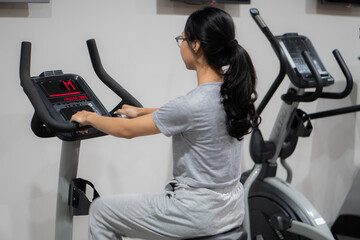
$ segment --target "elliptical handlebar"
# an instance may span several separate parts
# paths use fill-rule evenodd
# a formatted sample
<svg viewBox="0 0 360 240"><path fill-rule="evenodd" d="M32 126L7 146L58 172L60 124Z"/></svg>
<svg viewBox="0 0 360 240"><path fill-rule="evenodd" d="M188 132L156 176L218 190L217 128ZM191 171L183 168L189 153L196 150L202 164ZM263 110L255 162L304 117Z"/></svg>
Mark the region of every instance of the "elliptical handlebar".
<svg viewBox="0 0 360 240"><path fill-rule="evenodd" d="M116 94L120 97L122 98L122 102L117 105L110 113L113 114L114 111L124 103L134 106L138 107L142 107L142 104L136 99L127 91L116 81L106 72L101 62L101 61L95 40L93 39L89 39L88 41L87 39L87 44L92 64L93 67L95 72L101 81L107 86Z"/></svg>
<svg viewBox="0 0 360 240"><path fill-rule="evenodd" d="M261 17L259 11L255 8L251 8L250 12L253 18L261 30L269 41L277 56L280 62L280 69L277 77L263 99L256 110L256 114L260 115L263 110L279 86L284 78L286 74L286 64L287 58L279 42L276 38L272 33L269 28ZM302 95L296 95L292 93L288 93L282 96L282 99L287 102L297 101L300 102L310 102L315 100L321 96L322 90L322 85L321 78L310 58L309 54L305 52L306 53L302 53L312 73L315 76L316 88L315 92L309 92Z"/></svg>
<svg viewBox="0 0 360 240"><path fill-rule="evenodd" d="M346 79L346 85L345 89L341 92L337 93L323 92L320 97L322 98L339 99L343 98L349 95L352 89L353 85L353 79L349 69L348 68L346 64L339 51L339 50L336 49L332 52L345 77Z"/></svg>
<svg viewBox="0 0 360 240"><path fill-rule="evenodd" d="M259 9L253 8L251 8L250 11L251 14L258 26L267 38L273 47L275 51L278 56L280 61L285 61L286 57L281 48L278 42L275 37L270 30L263 19L262 19L258 10Z"/></svg>
<svg viewBox="0 0 360 240"><path fill-rule="evenodd" d="M267 38L271 44L275 52L279 59L280 63L280 67L279 72L275 80L272 84L270 88L256 109L256 114L260 116L262 112L282 82L286 74L286 63L285 65L286 58L285 54L282 50L281 47L276 39L264 21L261 17L259 12L257 8L252 8L251 7L250 12L253 18L261 30Z"/></svg>
<svg viewBox="0 0 360 240"><path fill-rule="evenodd" d="M350 72L339 51L336 48L333 52L333 54L342 71L345 76L346 80L346 86L344 90L340 92L336 93L328 92L322 92L323 86L321 76L314 64L310 54L306 52L302 52L302 55L309 69L315 80L315 92L305 92L301 95L296 95L290 91L282 96L283 100L290 103L294 101L299 102L310 102L315 100L318 98L323 98L338 99L343 98L349 95L352 89L353 85L353 80ZM280 44L278 39L274 36L265 22L261 17L259 11L255 8L251 8L250 11L251 15L255 21L270 43L276 54L280 62L280 70L278 75L256 110L256 114L260 115L263 110L281 83L287 73L287 58Z"/></svg>
<svg viewBox="0 0 360 240"><path fill-rule="evenodd" d="M20 77L21 85L25 93L34 107L35 111L34 115L37 115L38 118L41 119L42 123L48 126L52 129L59 132L73 132L82 129L76 123L68 122L60 122L55 120L49 113L44 103L41 99L31 80L30 68L31 62L31 43L24 41L21 46L20 67Z"/></svg>
<svg viewBox="0 0 360 240"><path fill-rule="evenodd" d="M253 18L261 30L269 41L277 56L280 62L280 69L278 75L270 88L256 110L256 114L260 115L263 110L266 106L286 75L286 56L283 50L275 36L274 36L265 22L261 17L259 11L255 8L251 8L250 12ZM292 93L288 93L282 96L282 99L287 102L297 101L300 102L310 102L315 100L321 96L323 86L320 75L317 71L316 68L312 62L310 56L307 52L303 52L302 54L312 73L315 76L316 88L314 92L308 92L301 95L296 95Z"/></svg>

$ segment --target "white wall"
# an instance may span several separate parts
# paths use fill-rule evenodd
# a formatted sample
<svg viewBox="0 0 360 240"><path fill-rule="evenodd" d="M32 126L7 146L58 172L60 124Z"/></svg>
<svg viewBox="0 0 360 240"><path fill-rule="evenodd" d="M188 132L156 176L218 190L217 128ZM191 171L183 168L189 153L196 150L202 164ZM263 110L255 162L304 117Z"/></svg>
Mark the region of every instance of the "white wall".
<svg viewBox="0 0 360 240"><path fill-rule="evenodd" d="M76 0L55 0L47 4L0 4L0 79L1 83L0 94L1 110L0 159L0 239L53 239L54 232L55 203L61 141L57 139L39 139L29 130L33 109L19 85L18 75L20 44L23 40L32 41L32 75L37 75L46 70L60 69L68 73L77 73L85 79L109 109L119 101L105 87L98 83L90 63L85 42L88 38L95 38L105 67L112 76L117 79L147 107L161 106L169 100L185 93L195 86L195 74L185 70L174 37L181 33L188 14L199 7L162 0ZM338 48L347 62L355 80L359 80L359 22L360 10L319 6L316 0L253 0L251 5L218 5L232 14L237 28L237 38L252 56L259 77L258 90L261 99L278 72L278 63L270 46L248 13L249 7L257 7L275 35L295 31L310 37L328 69L340 81L331 89L342 89L343 77L331 54L333 48ZM294 167L294 185L310 199L329 223L334 220L354 176L360 167L359 152L360 129L355 113L344 116L314 121L314 130L310 138L300 140L297 150L288 162ZM93 182L102 195L131 192L159 193L171 176L171 147L169 138L159 135L130 140L107 137L83 141L78 175ZM358 90L356 85L351 97L340 101L324 100L309 104L301 104L302 109L311 112L360 102L357 98ZM262 128L266 137L270 132L280 101L277 93L268 109L264 111ZM86 216L75 220L74 239L87 239ZM252 162L246 153L244 159L244 169L250 168ZM288 84L286 80L281 87L283 92Z"/></svg>

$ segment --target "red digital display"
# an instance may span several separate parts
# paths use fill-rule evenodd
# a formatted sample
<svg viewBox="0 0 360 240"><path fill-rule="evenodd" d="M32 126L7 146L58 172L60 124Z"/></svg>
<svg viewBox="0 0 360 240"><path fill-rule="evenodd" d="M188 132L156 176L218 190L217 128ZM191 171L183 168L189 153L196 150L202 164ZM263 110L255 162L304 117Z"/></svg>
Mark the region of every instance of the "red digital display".
<svg viewBox="0 0 360 240"><path fill-rule="evenodd" d="M49 98L51 102L62 102L77 101L87 99L87 97L81 89L74 80L70 79L68 80L57 80L45 81L41 83L41 85L48 98Z"/></svg>
<svg viewBox="0 0 360 240"><path fill-rule="evenodd" d="M71 80L67 80L69 81L62 81L60 84L60 88L64 89L64 86L67 91L65 93L61 93L49 95L49 97L55 97L64 96L80 94L80 93L74 85Z"/></svg>
<svg viewBox="0 0 360 240"><path fill-rule="evenodd" d="M64 101L75 101L87 99L87 96L85 95L79 95L81 96L77 96L67 97L63 98Z"/></svg>

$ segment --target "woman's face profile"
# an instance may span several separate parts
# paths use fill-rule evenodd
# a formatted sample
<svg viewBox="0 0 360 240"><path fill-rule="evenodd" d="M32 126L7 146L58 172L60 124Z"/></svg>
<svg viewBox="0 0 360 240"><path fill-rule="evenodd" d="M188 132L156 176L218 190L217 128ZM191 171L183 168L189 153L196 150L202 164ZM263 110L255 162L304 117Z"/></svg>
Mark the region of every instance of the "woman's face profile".
<svg viewBox="0 0 360 240"><path fill-rule="evenodd" d="M187 41L188 40L183 40L180 46L180 52L183 60L187 69L190 70L195 70L195 66L194 62L195 62L194 56L194 52L190 47ZM185 34L186 33L182 32L182 37L186 38Z"/></svg>

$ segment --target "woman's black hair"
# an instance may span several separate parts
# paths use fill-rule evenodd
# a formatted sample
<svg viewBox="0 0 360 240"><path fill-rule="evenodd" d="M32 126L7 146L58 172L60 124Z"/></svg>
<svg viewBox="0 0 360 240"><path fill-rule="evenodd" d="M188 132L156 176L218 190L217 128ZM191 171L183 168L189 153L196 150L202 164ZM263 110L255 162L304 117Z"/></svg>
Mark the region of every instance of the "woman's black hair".
<svg viewBox="0 0 360 240"><path fill-rule="evenodd" d="M186 23L184 31L186 39L189 43L195 40L199 41L202 49L209 65L218 70L223 75L224 81L221 88L222 103L226 113L226 124L229 135L240 140L247 134L251 132L253 128L257 127L259 121L255 111L254 103L257 98L257 94L255 89L256 79L256 74L250 56L244 48L240 46L235 38L235 27L231 16L223 10L211 7L207 7L196 11L190 15Z"/></svg>

